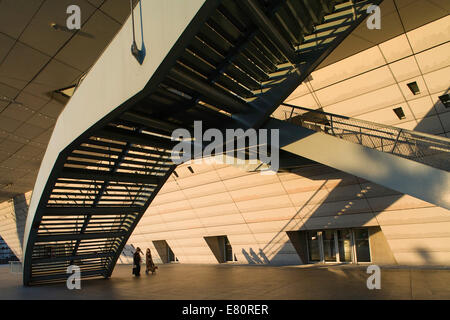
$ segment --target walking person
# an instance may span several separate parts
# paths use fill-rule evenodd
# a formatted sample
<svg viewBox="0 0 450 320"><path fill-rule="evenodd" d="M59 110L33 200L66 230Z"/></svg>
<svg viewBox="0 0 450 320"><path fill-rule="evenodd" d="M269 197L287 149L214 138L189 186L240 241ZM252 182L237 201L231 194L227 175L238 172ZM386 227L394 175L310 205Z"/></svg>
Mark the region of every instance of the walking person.
<svg viewBox="0 0 450 320"><path fill-rule="evenodd" d="M142 252L140 248L138 246L134 254L133 259L133 274L136 276L140 276L140 271L141 265L140 267L141 262L141 258L140 254L142 254Z"/></svg>
<svg viewBox="0 0 450 320"><path fill-rule="evenodd" d="M151 271L153 275L156 271L156 269L159 267L155 266L155 265L152 259L152 257L150 249L148 248L146 252L146 274L148 274L150 270Z"/></svg>

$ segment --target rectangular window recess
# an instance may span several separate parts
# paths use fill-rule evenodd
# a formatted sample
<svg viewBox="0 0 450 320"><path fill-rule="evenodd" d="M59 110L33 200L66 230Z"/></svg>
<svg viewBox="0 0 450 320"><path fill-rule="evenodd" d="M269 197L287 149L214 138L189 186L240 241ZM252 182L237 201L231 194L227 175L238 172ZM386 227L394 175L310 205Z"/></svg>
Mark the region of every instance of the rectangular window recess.
<svg viewBox="0 0 450 320"><path fill-rule="evenodd" d="M393 110L399 119L402 120L406 118L406 117L402 108L403 107L399 107L394 109Z"/></svg>
<svg viewBox="0 0 450 320"><path fill-rule="evenodd" d="M174 176L178 178L179 177L176 171L173 171Z"/></svg>
<svg viewBox="0 0 450 320"><path fill-rule="evenodd" d="M194 173L194 171L191 166L189 166L187 167L190 172L193 173Z"/></svg>
<svg viewBox="0 0 450 320"><path fill-rule="evenodd" d="M416 95L420 94L420 90L416 81L412 82L407 84L407 85L413 94Z"/></svg>
<svg viewBox="0 0 450 320"><path fill-rule="evenodd" d="M450 96L449 94L445 94L441 96L439 96L439 99L444 106L446 108L450 108Z"/></svg>

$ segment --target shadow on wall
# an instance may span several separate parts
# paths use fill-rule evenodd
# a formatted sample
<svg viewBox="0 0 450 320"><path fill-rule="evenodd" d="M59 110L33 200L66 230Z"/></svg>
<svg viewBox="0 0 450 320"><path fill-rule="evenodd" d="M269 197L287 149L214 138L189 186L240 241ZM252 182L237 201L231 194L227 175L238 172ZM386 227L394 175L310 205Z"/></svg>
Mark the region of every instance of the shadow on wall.
<svg viewBox="0 0 450 320"><path fill-rule="evenodd" d="M245 249L242 249L242 253L243 255L246 259L249 265L250 264L268 264L271 262L270 261L264 253L262 249L259 250L259 255L251 248L250 248L248 253Z"/></svg>
<svg viewBox="0 0 450 320"><path fill-rule="evenodd" d="M342 192L342 187L354 185L348 178L353 176L323 165L318 165L315 170L304 168L299 168L291 173L314 180L320 170L333 175L333 179L342 179L326 196L321 198L319 194L321 190L327 189L328 179L321 185L296 213L270 241L266 246L259 250L259 256L250 248L250 252L242 251L249 264L260 264L265 263L276 264L293 264L289 262L284 263L282 255L292 249L287 240L282 246L278 240L285 238L286 232L292 230L315 230L348 227L361 227L403 197L402 193L383 187L383 192L374 191L370 185L364 185L371 182L355 176L360 189L352 197ZM430 131L427 122L433 116L437 117L442 127L436 134L444 133L446 125L439 116L437 110L445 108L442 103L438 100L425 116L423 121L417 123L414 130L422 132ZM438 264L433 258L429 250L425 248L417 248L416 252L423 259L423 263L429 265ZM377 197L384 197L384 202L373 209L368 199ZM358 221L348 221L340 222L350 215L359 213L365 213L370 215L359 215ZM377 161L363 151L358 155L353 155L366 160ZM327 207L331 203L338 204L342 202L338 208L334 209L332 215ZM321 225L316 218L326 218L327 216L333 220ZM395 167L392 171L383 173L387 176L395 177L396 171ZM417 173L417 181L421 181L421 173ZM305 260L300 263L307 263ZM267 255L272 258L267 259ZM449 87L446 92L450 91ZM361 201L365 202L364 206Z"/></svg>
<svg viewBox="0 0 450 320"><path fill-rule="evenodd" d="M434 259L433 258L430 251L428 249L421 247L417 247L415 250L418 255L420 256L423 261L423 264L428 265L432 265L436 264Z"/></svg>
<svg viewBox="0 0 450 320"><path fill-rule="evenodd" d="M18 238L20 244L20 248L23 252L23 246L24 232L26 220L28 212L28 204L26 200L25 194L21 194L13 198L14 212L16 224L16 230Z"/></svg>

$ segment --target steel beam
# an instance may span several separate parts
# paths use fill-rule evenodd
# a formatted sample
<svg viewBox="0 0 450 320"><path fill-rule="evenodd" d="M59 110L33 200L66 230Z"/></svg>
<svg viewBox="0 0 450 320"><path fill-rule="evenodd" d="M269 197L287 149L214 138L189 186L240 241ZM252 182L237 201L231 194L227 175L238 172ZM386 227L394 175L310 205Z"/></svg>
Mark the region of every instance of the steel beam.
<svg viewBox="0 0 450 320"><path fill-rule="evenodd" d="M69 234L47 235L38 235L36 239L36 243L48 242L57 241L76 240L93 239L115 238L122 237L127 235L127 231L121 231L119 232L104 232L96 233L74 234Z"/></svg>
<svg viewBox="0 0 450 320"><path fill-rule="evenodd" d="M123 214L142 213L146 209L139 206L113 207L109 207L105 206L99 207L66 207L62 206L58 207L47 207L43 209L43 216L52 216L81 215L85 215L89 214L98 215L118 215Z"/></svg>
<svg viewBox="0 0 450 320"><path fill-rule="evenodd" d="M187 71L182 70L180 66L175 66L171 69L170 74L174 77L173 80L180 82L184 85L190 87L195 90L199 92L201 95L217 104L217 107L222 109L231 113L242 112L248 111L247 106L242 102L209 84L207 80L201 78L201 77Z"/></svg>
<svg viewBox="0 0 450 320"><path fill-rule="evenodd" d="M118 172L101 171L84 169L68 168L67 167L62 170L60 177L63 178L77 179L90 180L108 181L112 182L115 181L122 182L141 183L153 185L159 185L160 178L156 176Z"/></svg>
<svg viewBox="0 0 450 320"><path fill-rule="evenodd" d="M258 4L253 0L242 0L238 2L238 3L243 5L247 10L250 14L250 18L267 37L267 38L272 40L279 50L287 60L293 64L296 64L298 59L293 47L287 42L275 27L271 21L266 15L260 8Z"/></svg>

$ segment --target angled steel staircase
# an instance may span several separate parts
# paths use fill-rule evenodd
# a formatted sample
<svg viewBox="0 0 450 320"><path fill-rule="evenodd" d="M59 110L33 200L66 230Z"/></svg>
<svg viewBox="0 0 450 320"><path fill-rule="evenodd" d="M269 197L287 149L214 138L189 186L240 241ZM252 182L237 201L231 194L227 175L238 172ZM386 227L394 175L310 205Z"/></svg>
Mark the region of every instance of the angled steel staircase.
<svg viewBox="0 0 450 320"><path fill-rule="evenodd" d="M156 69L143 90L111 111L100 115L77 137L55 151L48 150L39 174L30 209L25 237L24 285L66 280L66 268L73 264L80 267L82 277L110 277L119 256L138 222L175 167L170 158L170 152L175 142L170 137L173 130L177 128L192 130L194 120L203 120L203 128L259 128L279 105L367 16L366 9L371 4L377 4L382 1L282 0L276 1L254 0L207 0L181 34L175 44ZM76 95L83 94L81 87L89 85L89 73L66 109L75 110L83 105L77 105ZM118 43L127 37L116 37L113 44L129 48L129 42ZM52 138L56 140L64 129L57 126ZM112 68L110 78L115 76ZM105 92L104 100L109 100ZM149 65L144 61L143 68ZM129 63L136 63L130 58Z"/></svg>

